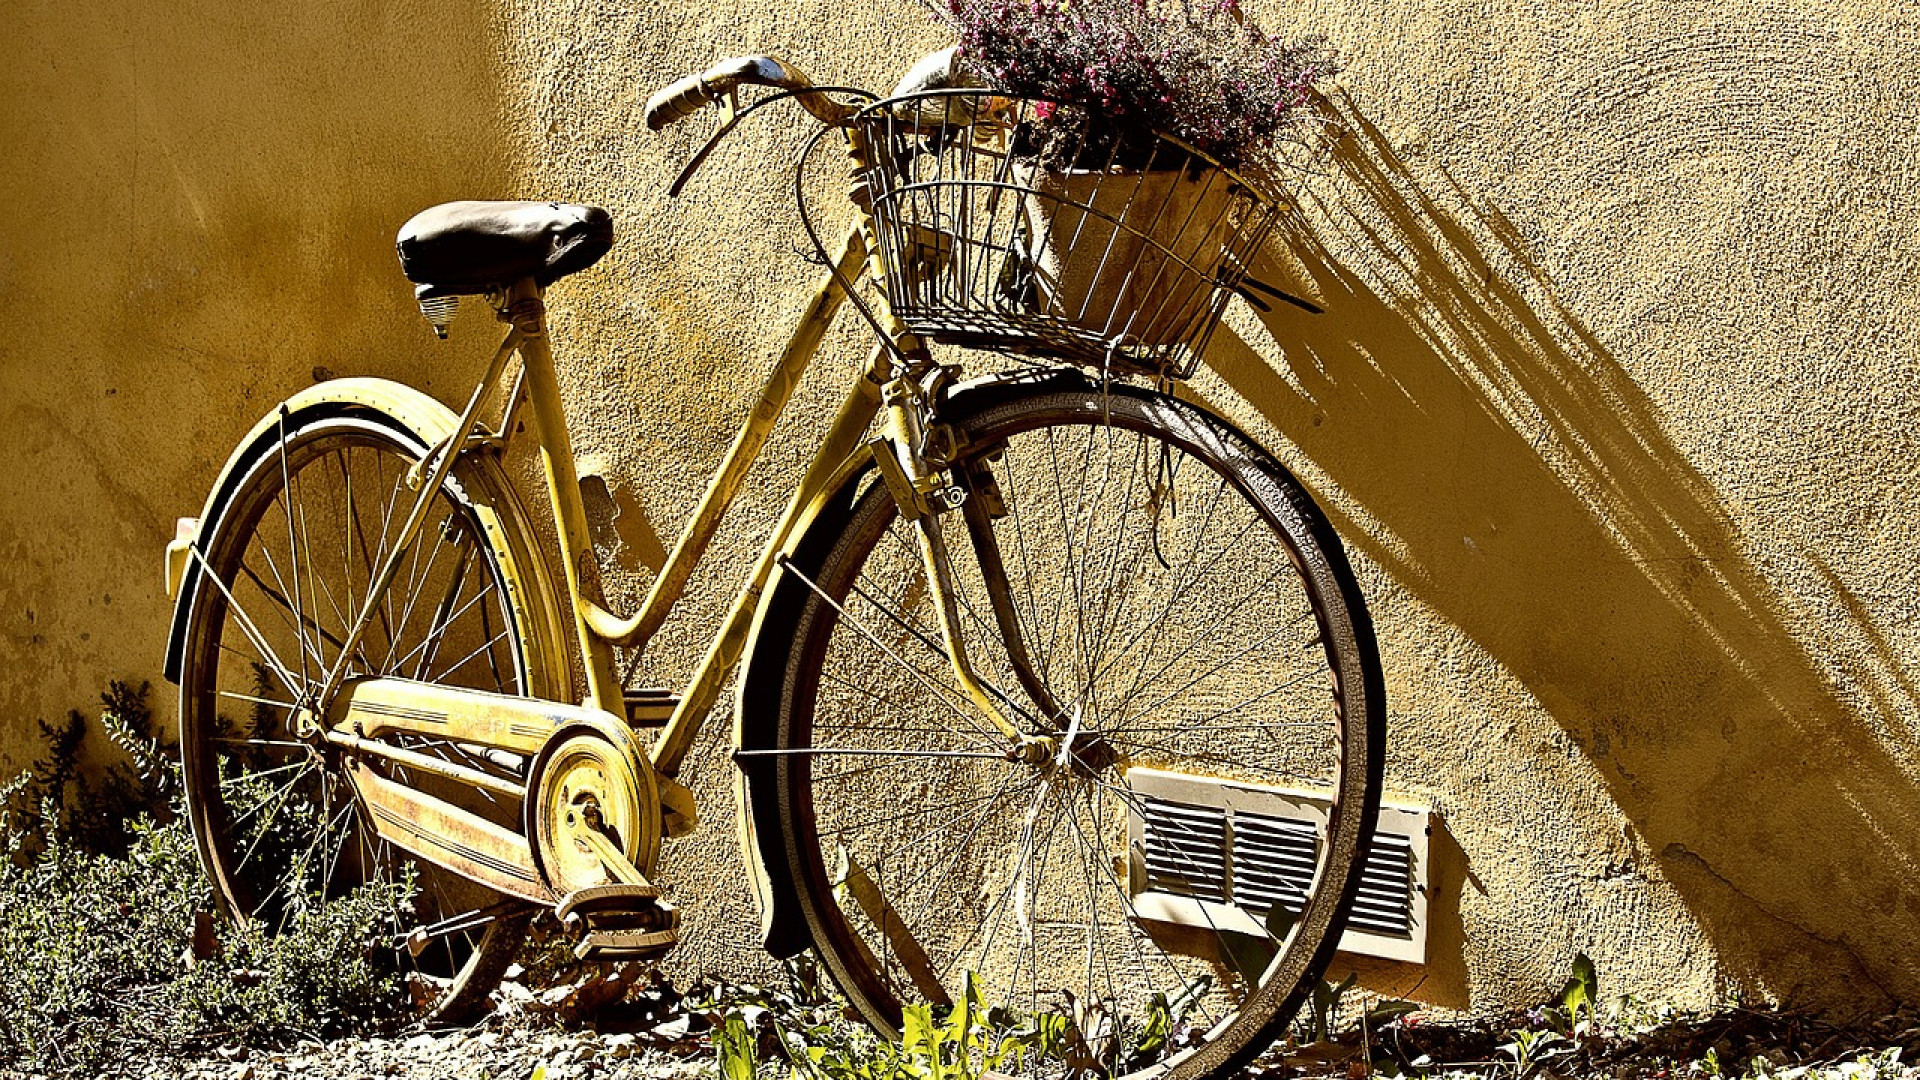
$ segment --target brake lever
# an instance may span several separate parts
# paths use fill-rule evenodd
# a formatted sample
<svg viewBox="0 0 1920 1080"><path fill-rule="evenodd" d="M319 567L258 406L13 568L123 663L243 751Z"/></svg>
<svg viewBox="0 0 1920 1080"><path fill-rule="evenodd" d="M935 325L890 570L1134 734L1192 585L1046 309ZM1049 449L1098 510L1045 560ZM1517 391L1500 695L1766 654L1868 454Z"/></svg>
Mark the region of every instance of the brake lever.
<svg viewBox="0 0 1920 1080"><path fill-rule="evenodd" d="M731 91L714 105L721 111L721 124L686 164L668 190L669 197L676 197L690 178L704 163L715 147L746 117L766 106L784 100L810 94L832 93L858 96L870 100L876 100L872 94L856 88L832 86L812 86L798 90L785 90L765 96L743 107L738 106L737 92Z"/></svg>

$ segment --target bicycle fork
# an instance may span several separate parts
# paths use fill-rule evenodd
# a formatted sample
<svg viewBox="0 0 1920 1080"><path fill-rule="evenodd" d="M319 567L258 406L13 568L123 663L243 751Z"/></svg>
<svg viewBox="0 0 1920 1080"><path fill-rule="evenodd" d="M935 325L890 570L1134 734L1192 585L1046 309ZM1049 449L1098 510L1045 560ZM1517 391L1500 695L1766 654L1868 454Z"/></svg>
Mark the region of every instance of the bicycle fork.
<svg viewBox="0 0 1920 1080"><path fill-rule="evenodd" d="M882 434L868 443L877 469L904 519L914 523L947 658L956 680L977 709L1014 743L1008 756L1037 765L1056 755L1059 741L1050 734L1024 731L1009 718L1006 710L1025 711L1003 693L989 688L976 673L961 628L958 596L949 548L939 520L940 514L956 509L963 510L1001 635L1021 684L1050 721L1058 720L1058 708L1034 671L1008 593L1005 575L991 527L991 476L983 462L970 464L958 484L927 453L930 433L924 421L929 391L906 376L890 379L882 389Z"/></svg>

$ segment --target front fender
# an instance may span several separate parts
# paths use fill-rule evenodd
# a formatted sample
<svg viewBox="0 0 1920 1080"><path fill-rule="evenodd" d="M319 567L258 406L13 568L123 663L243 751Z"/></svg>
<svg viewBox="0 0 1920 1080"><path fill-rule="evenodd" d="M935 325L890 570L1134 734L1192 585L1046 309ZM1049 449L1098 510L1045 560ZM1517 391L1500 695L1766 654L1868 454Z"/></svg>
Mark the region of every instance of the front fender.
<svg viewBox="0 0 1920 1080"><path fill-rule="evenodd" d="M740 842L761 920L763 945L774 957L784 959L803 951L812 942L789 869L795 855L786 849L772 758L736 759L736 808ZM742 749L767 749L775 747L788 653L794 642L794 629L811 590L799 578L776 567L757 610L746 645L735 713L735 747ZM869 455L858 454L812 506L797 527L785 553L795 567L810 577L816 576L834 542L846 526L864 478L873 468Z"/></svg>
<svg viewBox="0 0 1920 1080"><path fill-rule="evenodd" d="M787 849L773 758L764 757L741 760L736 771L737 816L742 848L760 915L764 947L775 956L783 959L804 950L812 941L790 869L800 854ZM742 749L775 749L789 652L794 645L795 628L811 590L797 576L776 570L756 612L738 682L735 745ZM786 552L793 567L816 578L833 545L851 519L854 503L873 467L870 457L858 454L798 526ZM968 418L981 410L1021 396L1093 385L1085 376L1071 369L1047 369L985 378L954 387L938 406L939 419L964 427Z"/></svg>
<svg viewBox="0 0 1920 1080"><path fill-rule="evenodd" d="M359 377L332 380L306 388L285 401L253 425L223 467L191 532L178 537L198 550L202 537L214 535L239 483L257 461L275 447L284 413L286 424L293 425L317 418L361 413L378 418L429 446L452 433L458 418L436 399L402 384L383 379ZM189 614L201 574L200 561L188 554L179 580L165 658L164 677L178 684Z"/></svg>

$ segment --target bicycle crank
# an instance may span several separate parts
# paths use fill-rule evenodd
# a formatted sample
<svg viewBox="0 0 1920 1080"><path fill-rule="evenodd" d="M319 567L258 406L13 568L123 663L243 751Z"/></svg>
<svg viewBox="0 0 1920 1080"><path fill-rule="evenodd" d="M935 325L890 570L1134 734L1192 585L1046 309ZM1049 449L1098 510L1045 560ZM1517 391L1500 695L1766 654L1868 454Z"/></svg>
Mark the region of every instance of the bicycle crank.
<svg viewBox="0 0 1920 1080"><path fill-rule="evenodd" d="M682 786L654 772L628 723L601 710L397 679L349 680L333 702L321 734L324 752L342 755L370 825L387 842L508 896L550 906L581 938L575 952L584 959L648 959L664 954L677 941L678 915L644 876L665 834L678 834L692 823L692 799Z"/></svg>
<svg viewBox="0 0 1920 1080"><path fill-rule="evenodd" d="M554 890L565 894L555 910L565 927L580 936L573 952L582 960L643 960L661 957L677 943L679 916L635 864L638 840L645 825L642 811L644 766L630 734L604 725L555 738L536 763L527 808L534 855Z"/></svg>

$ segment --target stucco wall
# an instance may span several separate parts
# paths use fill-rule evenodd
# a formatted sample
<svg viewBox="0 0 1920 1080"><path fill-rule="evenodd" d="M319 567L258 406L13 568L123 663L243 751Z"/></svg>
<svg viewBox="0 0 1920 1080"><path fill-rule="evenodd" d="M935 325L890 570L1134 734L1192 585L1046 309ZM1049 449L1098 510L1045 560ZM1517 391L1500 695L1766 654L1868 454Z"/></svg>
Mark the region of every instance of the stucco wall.
<svg viewBox="0 0 1920 1080"><path fill-rule="evenodd" d="M1896 4L1671 1L1648 5L1326 2L1270 8L1270 20L1331 36L1349 68L1328 110L1333 145L1265 272L1320 300L1327 314L1236 312L1199 390L1283 455L1331 509L1358 562L1381 629L1392 712L1389 786L1442 812L1433 965L1373 973L1380 986L1475 1008L1539 999L1584 949L1611 990L1700 1001L1734 991L1847 1006L1920 998L1920 742L1916 404L1920 16ZM781 164L804 127L795 117L750 123L678 202L662 192L700 133L647 134L638 107L655 86L726 54L772 50L823 78L882 87L941 36L910 4L503 5L436 0L368 10L27 4L0 49L7 143L0 278L13 323L1 352L0 607L0 748L17 763L33 753L32 721L84 703L110 675L156 677L166 618L157 553L250 420L321 373L390 375L460 399L495 331L470 312L445 346L431 342L390 259L393 228L416 209L447 197L539 195L601 202L621 226L616 252L551 297L576 435L617 496L600 511L606 550L657 564L809 287ZM748 963L752 920L733 874L726 768L712 741L691 773L712 829L670 851L668 881L690 908L687 965ZM740 509L646 677L671 683L727 601L728 554L747 551L776 498L760 491ZM800 392L799 414L821 415L859 342L847 328ZM806 424L778 439L763 476L802 459ZM645 572L612 579L615 599L634 598Z"/></svg>
<svg viewBox="0 0 1920 1080"><path fill-rule="evenodd" d="M502 90L500 36L483 4L438 2L367 7L30 3L11 6L0 50L0 129L8 150L0 159L0 289L15 317L0 351L0 499L1 607L0 754L17 763L37 752L35 721L89 705L109 677L158 678L168 613L157 556L177 517L195 515L218 468L249 425L288 393L325 375L380 374L413 381L444 397L461 393L424 329L393 266L392 232L416 208L466 192L509 194L518 151L500 137Z"/></svg>

